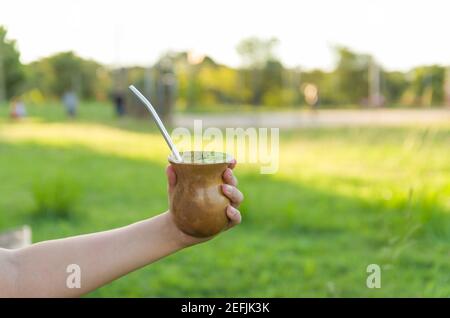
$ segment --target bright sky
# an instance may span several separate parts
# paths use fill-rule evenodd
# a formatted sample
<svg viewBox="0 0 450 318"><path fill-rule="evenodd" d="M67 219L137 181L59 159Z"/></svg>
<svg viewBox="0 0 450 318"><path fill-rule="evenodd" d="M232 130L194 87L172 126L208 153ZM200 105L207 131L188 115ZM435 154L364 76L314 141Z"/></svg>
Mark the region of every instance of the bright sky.
<svg viewBox="0 0 450 318"><path fill-rule="evenodd" d="M404 70L417 65L434 63L450 65L450 1L440 0L314 0L306 1L284 0L226 0L218 1L196 0L167 0L161 1L127 0L3 0L0 9L0 23L8 28L10 38L16 39L24 63L59 51L73 50L82 56L92 58L110 65L151 64L166 50L192 50L210 55L219 62L235 66L240 62L235 47L241 39L249 36L276 37L281 41L278 51L280 57L287 66L331 68L334 62L331 46L335 44L344 45L361 52L372 54L386 68Z"/></svg>

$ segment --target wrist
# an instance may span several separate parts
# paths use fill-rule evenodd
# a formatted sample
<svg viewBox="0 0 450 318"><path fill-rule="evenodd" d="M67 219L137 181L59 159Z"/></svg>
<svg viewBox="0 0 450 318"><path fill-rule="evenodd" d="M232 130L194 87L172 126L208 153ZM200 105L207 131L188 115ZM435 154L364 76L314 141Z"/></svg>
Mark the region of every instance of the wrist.
<svg viewBox="0 0 450 318"><path fill-rule="evenodd" d="M180 249L185 248L208 240L211 238L197 238L189 235L180 230L177 226L170 211L165 211L162 215L165 219L169 237L177 246Z"/></svg>

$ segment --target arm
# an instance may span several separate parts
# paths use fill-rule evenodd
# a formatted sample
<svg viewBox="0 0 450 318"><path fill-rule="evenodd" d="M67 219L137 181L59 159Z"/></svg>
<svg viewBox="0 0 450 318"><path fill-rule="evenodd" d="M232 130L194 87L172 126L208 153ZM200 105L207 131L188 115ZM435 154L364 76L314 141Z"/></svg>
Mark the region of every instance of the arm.
<svg viewBox="0 0 450 318"><path fill-rule="evenodd" d="M28 247L12 251L0 249L0 297L76 297L91 291L115 279L186 247L207 240L192 237L185 234L176 227L168 211L152 218L120 228L108 231L44 242L35 244ZM240 213L236 208L242 200L242 195L236 187L236 181L229 168L224 174L224 182L231 186L231 192L227 192L224 184L224 192L233 203L227 208L227 215L230 220L229 228L240 222ZM69 264L75 264L79 266L81 271L81 288L67 288L66 281L69 274L66 270ZM167 171L169 182L169 193L176 182L176 177L170 165Z"/></svg>
<svg viewBox="0 0 450 318"><path fill-rule="evenodd" d="M14 288L11 296L30 297L72 297L82 295L134 270L179 250L187 245L181 238L180 233L171 221L171 217L167 212L152 218L120 228L108 231L39 243L15 251L11 251L9 257L10 268L14 268L13 278L15 278L12 284ZM81 288L67 288L66 280L69 275L66 270L71 263L79 266L81 270Z"/></svg>

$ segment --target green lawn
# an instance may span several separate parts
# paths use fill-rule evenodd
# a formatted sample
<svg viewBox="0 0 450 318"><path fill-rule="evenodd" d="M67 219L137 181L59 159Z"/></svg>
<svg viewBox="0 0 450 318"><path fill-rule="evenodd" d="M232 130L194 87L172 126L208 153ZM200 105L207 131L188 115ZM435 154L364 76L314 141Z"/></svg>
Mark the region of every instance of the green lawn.
<svg viewBox="0 0 450 318"><path fill-rule="evenodd" d="M450 296L450 124L431 127L351 128L308 129L281 132L280 169L276 175L260 175L256 166L246 164L238 166L236 172L246 199L242 206L243 222L240 226L205 244L185 250L122 278L94 292L89 296L184 297L220 296L227 297L294 297L317 296L352 297ZM159 213L167 209L165 168L167 153L166 147L150 121L114 120L110 109L94 105L85 105L78 120L66 121L56 106L29 109L32 117L23 122L13 123L6 119L7 109L0 107L0 230L27 223L32 226L34 242L119 227ZM46 215L38 209L38 198L54 193L76 193L60 204L69 212L69 217ZM367 289L366 284L366 266L374 262L382 267L382 289Z"/></svg>

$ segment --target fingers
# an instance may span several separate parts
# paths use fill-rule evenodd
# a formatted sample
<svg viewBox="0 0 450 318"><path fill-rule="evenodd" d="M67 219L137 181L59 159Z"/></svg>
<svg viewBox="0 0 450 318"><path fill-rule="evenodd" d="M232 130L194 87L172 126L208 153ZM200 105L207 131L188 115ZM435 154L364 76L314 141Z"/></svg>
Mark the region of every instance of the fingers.
<svg viewBox="0 0 450 318"><path fill-rule="evenodd" d="M229 164L228 166L230 169L234 169L237 163L236 159L232 159L232 160Z"/></svg>
<svg viewBox="0 0 450 318"><path fill-rule="evenodd" d="M244 198L243 194L236 188L238 182L236 178L233 174L231 168L227 168L224 173L223 175L223 179L226 184L222 185L222 190L224 194L225 195L229 198L233 207L238 207L243 200Z"/></svg>
<svg viewBox="0 0 450 318"><path fill-rule="evenodd" d="M229 198L231 202L231 205L227 206L226 214L229 219L229 222L227 228L228 229L238 224L240 224L242 219L240 211L236 209L238 208L244 198L243 194L236 188L238 182L237 178L233 174L232 169L234 169L237 163L234 158L228 166L223 175L223 179L225 183L222 186L222 190L225 196Z"/></svg>
<svg viewBox="0 0 450 318"><path fill-rule="evenodd" d="M241 214L237 209L229 205L227 208L226 212L228 219L229 217L229 222L227 226L227 230L228 229L238 224L240 224L242 219Z"/></svg>
<svg viewBox="0 0 450 318"><path fill-rule="evenodd" d="M176 180L177 180L175 171L172 165L168 165L166 170L166 174L168 179L169 192L176 184Z"/></svg>
<svg viewBox="0 0 450 318"><path fill-rule="evenodd" d="M231 168L228 168L224 171L223 175L223 179L225 183L236 187L238 183L237 179L233 174Z"/></svg>
<svg viewBox="0 0 450 318"><path fill-rule="evenodd" d="M223 184L222 186L222 190L225 196L229 198L231 202L231 205L236 208L239 207L240 203L243 201L244 197L242 193L235 187L228 184Z"/></svg>

